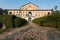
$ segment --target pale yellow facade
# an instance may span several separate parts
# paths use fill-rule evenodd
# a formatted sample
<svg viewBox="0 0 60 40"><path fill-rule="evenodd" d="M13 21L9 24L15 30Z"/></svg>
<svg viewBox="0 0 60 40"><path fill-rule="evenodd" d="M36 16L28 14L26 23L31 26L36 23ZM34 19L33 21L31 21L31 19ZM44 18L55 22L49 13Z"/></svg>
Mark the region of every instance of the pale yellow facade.
<svg viewBox="0 0 60 40"><path fill-rule="evenodd" d="M52 10L48 9L50 10L46 9L39 9L39 7L34 4L30 3L29 3L25 5L24 5L19 9L9 9L8 12L9 15L16 15L18 17L23 18L27 20L29 20L29 17L31 21L32 20L36 18L38 18L49 15L51 14Z"/></svg>

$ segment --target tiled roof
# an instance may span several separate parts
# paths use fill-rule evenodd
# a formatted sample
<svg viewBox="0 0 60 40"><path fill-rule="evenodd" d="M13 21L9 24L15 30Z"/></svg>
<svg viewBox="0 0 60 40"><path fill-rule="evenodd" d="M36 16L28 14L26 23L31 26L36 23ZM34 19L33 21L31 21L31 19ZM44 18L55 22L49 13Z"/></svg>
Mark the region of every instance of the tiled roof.
<svg viewBox="0 0 60 40"><path fill-rule="evenodd" d="M33 10L26 10L14 9L7 9L5 10L12 11L52 11L52 9L45 9Z"/></svg>
<svg viewBox="0 0 60 40"><path fill-rule="evenodd" d="M21 9L7 9L5 10L12 11L19 11Z"/></svg>

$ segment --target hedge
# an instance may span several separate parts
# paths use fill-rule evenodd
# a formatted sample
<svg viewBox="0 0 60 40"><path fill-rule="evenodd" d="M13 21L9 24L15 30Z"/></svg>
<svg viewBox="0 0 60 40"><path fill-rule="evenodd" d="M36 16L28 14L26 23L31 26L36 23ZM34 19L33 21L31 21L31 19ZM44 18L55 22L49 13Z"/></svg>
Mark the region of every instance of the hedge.
<svg viewBox="0 0 60 40"><path fill-rule="evenodd" d="M0 19L1 23L6 25L6 29L16 27L20 27L27 23L27 20L20 18L17 17L13 15L0 15ZM0 25L1 25L1 24L0 23Z"/></svg>
<svg viewBox="0 0 60 40"><path fill-rule="evenodd" d="M26 24L28 22L24 19L20 18L16 18L14 21L15 27L20 27Z"/></svg>
<svg viewBox="0 0 60 40"><path fill-rule="evenodd" d="M51 15L49 15L39 18L34 19L33 22L41 26L50 27L60 28L60 12L55 13L57 12L52 13Z"/></svg>

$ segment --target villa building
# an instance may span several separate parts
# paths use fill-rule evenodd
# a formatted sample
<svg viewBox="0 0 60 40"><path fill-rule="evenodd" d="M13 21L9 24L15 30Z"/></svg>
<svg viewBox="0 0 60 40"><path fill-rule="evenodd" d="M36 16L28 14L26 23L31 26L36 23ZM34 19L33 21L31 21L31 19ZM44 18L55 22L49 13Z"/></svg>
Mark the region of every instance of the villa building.
<svg viewBox="0 0 60 40"><path fill-rule="evenodd" d="M8 9L8 14L11 15L16 15L18 17L23 18L27 20L32 20L36 18L39 18L45 16L50 15L52 11L51 9L38 9L40 8L36 5L32 3L28 3L26 4L20 7L22 8L18 9Z"/></svg>

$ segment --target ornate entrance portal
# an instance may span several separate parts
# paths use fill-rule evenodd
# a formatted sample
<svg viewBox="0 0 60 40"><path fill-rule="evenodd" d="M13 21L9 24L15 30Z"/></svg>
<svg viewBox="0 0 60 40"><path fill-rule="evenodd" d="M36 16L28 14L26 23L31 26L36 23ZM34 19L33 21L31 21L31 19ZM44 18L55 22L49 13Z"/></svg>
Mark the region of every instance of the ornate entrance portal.
<svg viewBox="0 0 60 40"><path fill-rule="evenodd" d="M32 13L30 11L28 14L28 21L31 21Z"/></svg>

